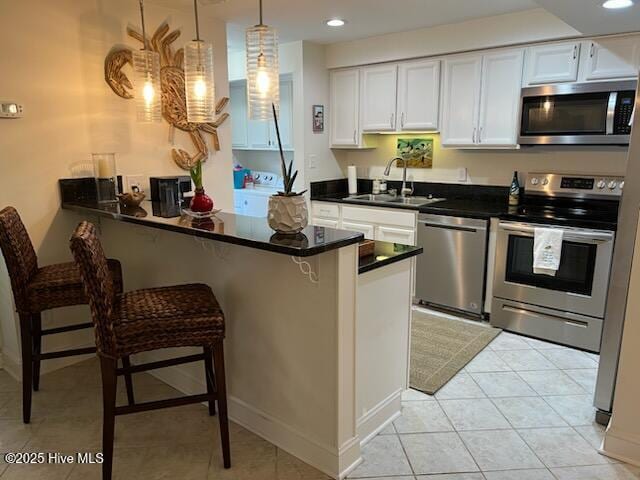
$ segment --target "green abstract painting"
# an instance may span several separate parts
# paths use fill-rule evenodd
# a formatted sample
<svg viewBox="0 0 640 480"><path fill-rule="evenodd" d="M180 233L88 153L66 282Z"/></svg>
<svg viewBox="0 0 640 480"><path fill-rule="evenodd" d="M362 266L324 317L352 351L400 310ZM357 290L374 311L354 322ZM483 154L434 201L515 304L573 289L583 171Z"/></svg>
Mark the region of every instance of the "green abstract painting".
<svg viewBox="0 0 640 480"><path fill-rule="evenodd" d="M398 162L398 167L404 167L404 162L407 162L407 168L433 168L433 146L434 142L433 138L399 138L397 141L397 155L404 160Z"/></svg>

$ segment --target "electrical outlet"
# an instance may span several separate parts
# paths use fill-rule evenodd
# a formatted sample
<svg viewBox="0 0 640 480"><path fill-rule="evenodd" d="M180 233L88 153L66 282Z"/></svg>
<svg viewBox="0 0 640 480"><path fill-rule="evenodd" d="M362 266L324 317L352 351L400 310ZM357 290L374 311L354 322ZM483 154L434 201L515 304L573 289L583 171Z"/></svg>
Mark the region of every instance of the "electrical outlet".
<svg viewBox="0 0 640 480"><path fill-rule="evenodd" d="M461 182L466 182L468 177L468 175L467 168L463 167L462 168L458 168L458 181Z"/></svg>
<svg viewBox="0 0 640 480"><path fill-rule="evenodd" d="M139 191L144 191L145 189L146 177L143 175L127 175L126 178L126 187L128 192L132 192L135 188Z"/></svg>
<svg viewBox="0 0 640 480"><path fill-rule="evenodd" d="M309 169L316 169L317 167L317 155L315 154L309 154L308 157L308 165Z"/></svg>

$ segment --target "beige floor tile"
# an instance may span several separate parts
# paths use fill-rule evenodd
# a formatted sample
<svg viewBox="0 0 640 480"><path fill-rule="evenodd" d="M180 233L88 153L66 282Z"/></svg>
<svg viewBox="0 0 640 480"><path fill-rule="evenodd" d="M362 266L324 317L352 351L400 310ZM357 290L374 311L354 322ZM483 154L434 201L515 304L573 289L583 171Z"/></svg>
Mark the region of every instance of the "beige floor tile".
<svg viewBox="0 0 640 480"><path fill-rule="evenodd" d="M440 403L446 414L457 431L474 430L501 429L510 428L510 424L489 399L463 399L459 400L443 400Z"/></svg>
<svg viewBox="0 0 640 480"><path fill-rule="evenodd" d="M479 471L478 467L456 432L444 433L410 434L400 436L401 440L415 474L470 473Z"/></svg>
<svg viewBox="0 0 640 480"><path fill-rule="evenodd" d="M34 420L26 426L21 419L0 419L0 453L13 452L18 452L32 439L39 426L39 421ZM4 461L1 457L0 461Z"/></svg>
<svg viewBox="0 0 640 480"><path fill-rule="evenodd" d="M496 351L505 350L525 350L533 348L520 336L506 332L503 332L495 338L489 345L489 349Z"/></svg>
<svg viewBox="0 0 640 480"><path fill-rule="evenodd" d="M464 443L482 471L501 470L526 469L544 468L544 466L532 451L514 430L493 430L491 431L477 431L461 432L460 435Z"/></svg>
<svg viewBox="0 0 640 480"><path fill-rule="evenodd" d="M558 369L553 371L535 371L519 372L520 377L530 386L533 388L538 395L570 395L585 394L584 389L563 372Z"/></svg>
<svg viewBox="0 0 640 480"><path fill-rule="evenodd" d="M567 426L566 422L540 397L516 397L512 398L495 398L491 400L514 428L554 427L559 426Z"/></svg>
<svg viewBox="0 0 640 480"><path fill-rule="evenodd" d="M544 370L554 370L558 368L539 352L535 350L505 350L495 352L509 367L515 371Z"/></svg>
<svg viewBox="0 0 640 480"><path fill-rule="evenodd" d="M436 392L435 397L437 400L452 399L480 398L486 398L486 395L478 385L468 373L462 372L454 376L449 382Z"/></svg>
<svg viewBox="0 0 640 480"><path fill-rule="evenodd" d="M211 458L211 451L209 447L199 444L176 444L171 446L134 448L117 448L114 453L113 474L113 480L132 480L143 479L166 480L206 480ZM101 465L76 465L67 480L101 480Z"/></svg>
<svg viewBox="0 0 640 480"><path fill-rule="evenodd" d="M461 474L456 474L434 475L424 475L416 477L419 480L486 480L482 473L463 473Z"/></svg>
<svg viewBox="0 0 640 480"><path fill-rule="evenodd" d="M578 350L565 348L561 348L559 349L549 349L540 351L543 355L560 369L579 369L583 368L590 369L597 369L598 363L584 352Z"/></svg>
<svg viewBox="0 0 640 480"><path fill-rule="evenodd" d="M2 475L2 480L66 480L76 465L70 464L47 464L19 465L10 465Z"/></svg>
<svg viewBox="0 0 640 480"><path fill-rule="evenodd" d="M617 464L615 465L604 465L576 467L554 468L550 469L558 480L637 480L640 476L640 468L627 465Z"/></svg>
<svg viewBox="0 0 640 480"><path fill-rule="evenodd" d="M574 430L571 428L558 427L560 428L520 429L518 432L535 453L544 463L548 467L578 466L604 464L608 463L607 458L601 455L585 440Z"/></svg>
<svg viewBox="0 0 640 480"><path fill-rule="evenodd" d="M11 375L4 370L0 369L0 392L17 392L21 391L21 386L19 382L14 379Z"/></svg>
<svg viewBox="0 0 640 480"><path fill-rule="evenodd" d="M472 373L471 375L474 380L489 397L507 397L530 396L535 396L536 394L520 377L516 372L494 372L492 373Z"/></svg>
<svg viewBox="0 0 640 480"><path fill-rule="evenodd" d="M394 421L394 426L398 433L419 433L432 432L453 431L453 428L443 410L437 402L428 401L422 402L407 402L402 407L402 415Z"/></svg>
<svg viewBox="0 0 640 480"><path fill-rule="evenodd" d="M487 372L492 372L511 371L511 368L501 359L497 353L489 349L485 349L478 354L471 362L466 365L465 371L470 373Z"/></svg>
<svg viewBox="0 0 640 480"><path fill-rule="evenodd" d="M412 471L400 441L397 436L388 435L384 436L377 436L370 441L363 447L362 452L363 462L350 474L350 478L412 475Z"/></svg>
<svg viewBox="0 0 640 480"><path fill-rule="evenodd" d="M424 401L431 400L431 401L435 400L435 397L414 389L410 388L402 392L402 402L413 401Z"/></svg>
<svg viewBox="0 0 640 480"><path fill-rule="evenodd" d="M588 443L596 449L600 449L605 432L605 427L598 424L594 423L587 426L578 426L574 428Z"/></svg>
<svg viewBox="0 0 640 480"><path fill-rule="evenodd" d="M586 395L547 396L543 398L570 426L587 426L595 423L595 417L596 409L593 405L593 395L590 394Z"/></svg>
<svg viewBox="0 0 640 480"><path fill-rule="evenodd" d="M564 370L564 374L565 373L577 383L583 387L587 393L593 394L595 393L597 377L597 369L570 369L568 370Z"/></svg>
<svg viewBox="0 0 640 480"><path fill-rule="evenodd" d="M517 470L499 471L483 472L487 480L554 480L554 477L548 469L526 469L524 470Z"/></svg>

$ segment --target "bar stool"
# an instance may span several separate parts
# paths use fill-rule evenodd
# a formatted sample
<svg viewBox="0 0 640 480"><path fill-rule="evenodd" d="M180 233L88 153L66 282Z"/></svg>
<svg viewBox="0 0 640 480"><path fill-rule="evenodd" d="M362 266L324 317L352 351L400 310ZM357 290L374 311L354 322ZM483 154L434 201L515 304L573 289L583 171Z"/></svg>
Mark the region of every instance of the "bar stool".
<svg viewBox="0 0 640 480"><path fill-rule="evenodd" d="M22 361L23 417L24 423L29 423L31 415L32 390L39 391L40 365L42 360L94 353L96 348L92 347L42 353L41 343L43 336L63 333L93 327L93 323L89 322L42 330L41 313L46 310L69 306L87 304L78 268L74 262L39 267L35 251L27 231L17 211L12 207L7 207L0 211L0 247L4 256L12 286L15 304L20 320ZM122 279L120 263L116 260L107 260L108 271L117 292L122 292ZM130 375L127 379L127 390L130 397L133 393Z"/></svg>
<svg viewBox="0 0 640 480"><path fill-rule="evenodd" d="M215 415L215 402L217 399L224 468L230 468L230 455L223 345L225 330L224 315L210 287L202 284L193 284L147 289L118 294L114 286L103 250L93 225L87 222L81 222L70 239L70 246L79 268L91 310L95 328L97 349L101 364L103 391L103 480L110 480L112 473L115 416L208 401L210 415ZM200 360L204 361L207 393L116 407L117 375L136 373ZM141 352L173 347L201 347L204 353L117 368L117 360Z"/></svg>

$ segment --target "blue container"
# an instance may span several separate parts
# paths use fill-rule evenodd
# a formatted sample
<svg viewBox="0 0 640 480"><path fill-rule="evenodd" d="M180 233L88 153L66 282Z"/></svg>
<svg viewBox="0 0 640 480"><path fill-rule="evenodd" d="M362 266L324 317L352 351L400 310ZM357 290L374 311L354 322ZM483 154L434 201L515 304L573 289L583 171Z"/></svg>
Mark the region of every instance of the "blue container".
<svg viewBox="0 0 640 480"><path fill-rule="evenodd" d="M234 176L234 189L242 189L244 186L244 178L247 173L249 173L249 170L245 169L241 169L243 170L234 170L233 174Z"/></svg>

